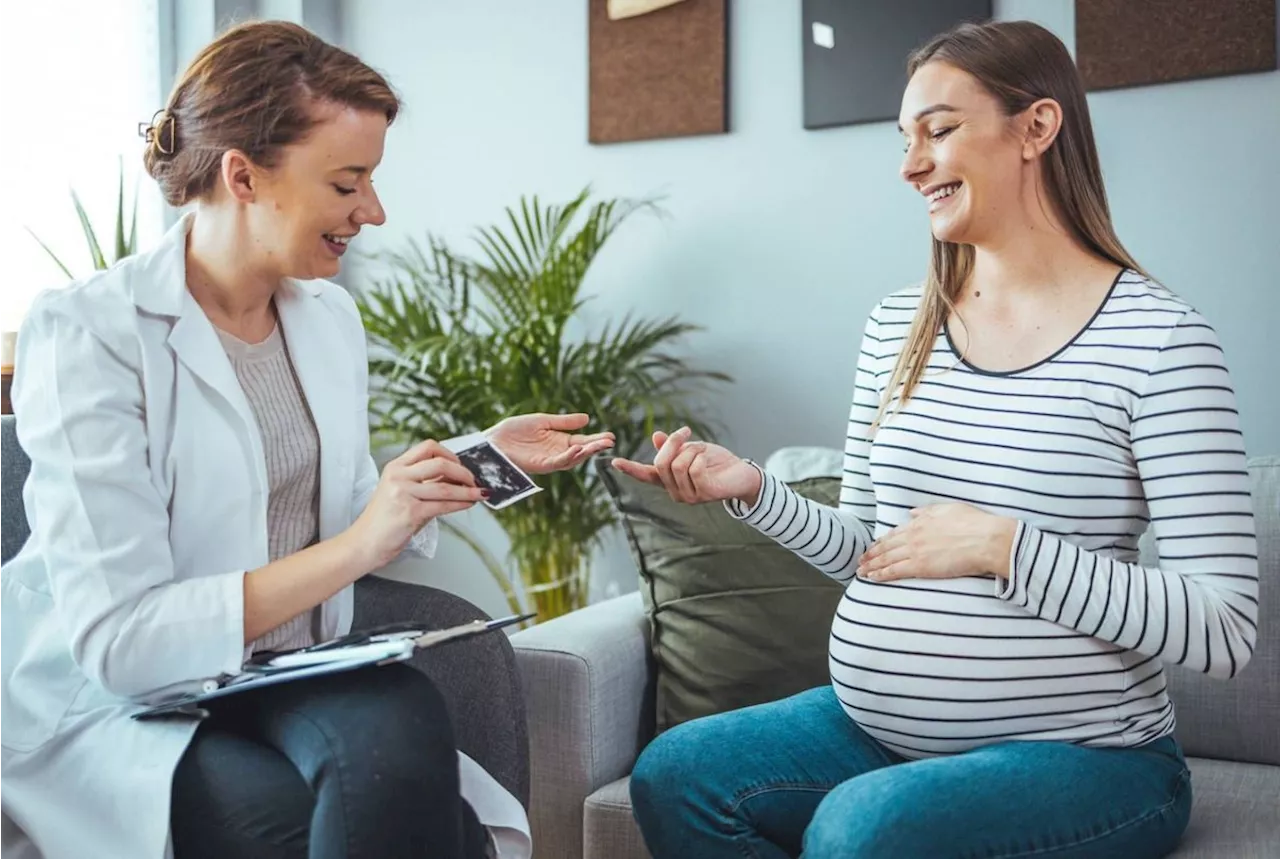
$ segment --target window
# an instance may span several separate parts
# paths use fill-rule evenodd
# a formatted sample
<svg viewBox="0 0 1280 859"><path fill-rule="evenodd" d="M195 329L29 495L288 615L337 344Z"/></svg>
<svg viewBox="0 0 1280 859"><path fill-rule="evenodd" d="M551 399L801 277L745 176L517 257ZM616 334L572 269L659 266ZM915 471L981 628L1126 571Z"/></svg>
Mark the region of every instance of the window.
<svg viewBox="0 0 1280 859"><path fill-rule="evenodd" d="M65 284L68 279L27 230L41 238L78 278L94 269L69 195L72 188L79 195L108 257L115 233L117 188L123 159L127 216L136 189L138 200L138 242L142 248L153 244L163 229L164 207L156 187L141 167L142 142L136 128L161 107L158 4L158 0L3 0L0 30L0 113L4 118L0 150L0 237L5 268L0 288L0 330L16 330L32 299L40 290Z"/></svg>

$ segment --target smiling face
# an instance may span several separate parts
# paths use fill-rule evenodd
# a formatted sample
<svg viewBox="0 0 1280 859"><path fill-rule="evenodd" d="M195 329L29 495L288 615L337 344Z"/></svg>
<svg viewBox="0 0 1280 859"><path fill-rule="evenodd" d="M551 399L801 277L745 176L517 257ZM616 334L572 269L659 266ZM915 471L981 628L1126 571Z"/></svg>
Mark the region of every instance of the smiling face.
<svg viewBox="0 0 1280 859"><path fill-rule="evenodd" d="M1021 116L1006 116L999 103L973 76L943 61L928 61L911 77L903 97L899 123L907 148L901 171L903 178L926 198L933 235L938 241L978 245L992 240L1010 214L1018 212L1029 180L1034 181L1034 171L1029 172L1024 135L1020 133Z"/></svg>
<svg viewBox="0 0 1280 859"><path fill-rule="evenodd" d="M264 267L283 277L308 279L336 276L349 241L367 224L381 225L386 216L372 183L372 174L382 158L388 121L383 113L329 104L316 105L318 122L301 142L284 147L276 165L268 170L246 164L240 169L224 164L235 194L245 205L248 228Z"/></svg>

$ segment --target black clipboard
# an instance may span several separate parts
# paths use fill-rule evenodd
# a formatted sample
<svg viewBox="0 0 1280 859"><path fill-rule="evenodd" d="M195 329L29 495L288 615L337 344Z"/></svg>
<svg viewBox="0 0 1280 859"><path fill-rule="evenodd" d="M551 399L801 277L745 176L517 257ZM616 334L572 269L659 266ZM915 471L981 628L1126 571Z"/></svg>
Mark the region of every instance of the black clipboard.
<svg viewBox="0 0 1280 859"><path fill-rule="evenodd" d="M206 718L210 712L201 705L207 702L264 687L313 677L345 672L367 667L405 661L420 649L504 628L534 618L534 613L487 620L479 620L446 629L426 630L420 624L400 623L357 632L308 647L282 652L265 651L256 653L245 664L239 674L206 680L199 691L182 694L157 703L132 715L135 720L166 718Z"/></svg>

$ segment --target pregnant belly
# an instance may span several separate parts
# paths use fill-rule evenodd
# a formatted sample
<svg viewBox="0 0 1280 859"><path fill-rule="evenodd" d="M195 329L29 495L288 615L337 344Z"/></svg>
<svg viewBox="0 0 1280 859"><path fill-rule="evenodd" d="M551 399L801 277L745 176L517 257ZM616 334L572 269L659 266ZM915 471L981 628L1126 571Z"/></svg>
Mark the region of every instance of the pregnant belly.
<svg viewBox="0 0 1280 859"><path fill-rule="evenodd" d="M881 585L860 580L851 583L833 621L830 645L832 683L847 711L870 734L905 754L921 755L957 751L1003 740L1025 738L1081 738L1105 725L1114 725L1126 678L1125 652L1111 644L1030 614L1027 610L998 598L991 578L970 578L931 582L913 580Z"/></svg>

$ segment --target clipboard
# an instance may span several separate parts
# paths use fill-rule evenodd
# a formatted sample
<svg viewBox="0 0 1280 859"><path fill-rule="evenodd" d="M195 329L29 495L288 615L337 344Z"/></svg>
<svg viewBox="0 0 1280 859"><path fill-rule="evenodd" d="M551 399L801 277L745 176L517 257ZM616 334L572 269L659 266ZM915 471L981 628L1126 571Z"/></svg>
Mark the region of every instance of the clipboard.
<svg viewBox="0 0 1280 859"><path fill-rule="evenodd" d="M524 614L489 620L479 620L449 628L433 630L423 629L420 624L405 623L389 625L354 633L308 647L287 651L264 651L254 654L244 665L240 673L204 681L199 691L184 693L131 715L136 720L181 717L202 719L209 715L204 703L266 686L408 660L417 650L504 628L534 618L536 614Z"/></svg>

